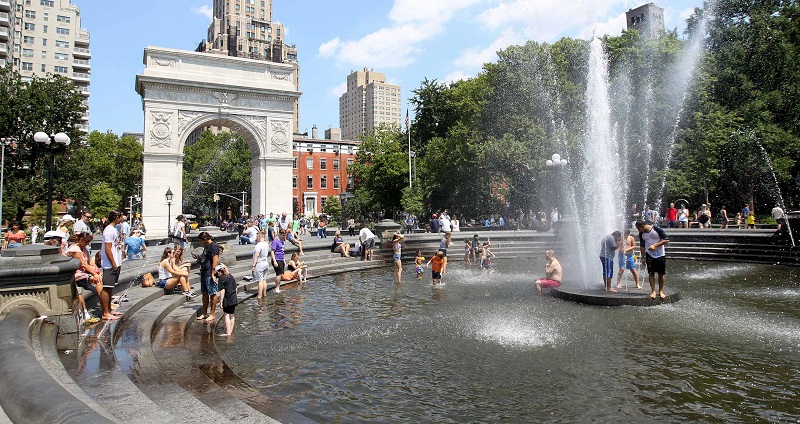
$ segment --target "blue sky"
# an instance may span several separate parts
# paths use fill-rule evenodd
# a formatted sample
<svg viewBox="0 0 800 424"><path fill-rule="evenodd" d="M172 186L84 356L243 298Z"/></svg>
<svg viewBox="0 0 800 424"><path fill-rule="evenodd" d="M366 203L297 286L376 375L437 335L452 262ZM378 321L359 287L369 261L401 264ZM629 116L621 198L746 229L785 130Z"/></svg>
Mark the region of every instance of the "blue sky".
<svg viewBox="0 0 800 424"><path fill-rule="evenodd" d="M624 12L647 2L623 0L414 0L372 1L335 0L273 0L273 18L286 26L286 42L297 45L301 72L300 131L310 130L315 123L320 130L338 126L338 97L344 90L346 77L351 71L367 67L386 74L388 82L401 84L405 101L424 78L448 81L474 76L486 62L495 62L497 50L529 40L552 42L564 36L587 38L593 33L618 34L625 25ZM121 132L128 131L141 132L143 128L141 100L134 90L135 75L143 71L143 49L148 45L193 50L207 34L213 0L72 0L81 9L82 25L91 32L92 66L90 106L90 126L92 130ZM665 9L666 28L683 32L686 18L702 0L675 0L655 3Z"/></svg>

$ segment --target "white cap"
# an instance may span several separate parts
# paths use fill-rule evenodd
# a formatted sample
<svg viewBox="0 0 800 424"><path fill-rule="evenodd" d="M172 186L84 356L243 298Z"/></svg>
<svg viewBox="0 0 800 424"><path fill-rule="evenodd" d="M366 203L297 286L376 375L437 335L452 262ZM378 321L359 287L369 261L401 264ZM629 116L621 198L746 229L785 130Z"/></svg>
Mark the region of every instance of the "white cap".
<svg viewBox="0 0 800 424"><path fill-rule="evenodd" d="M76 219L69 214L66 214L62 217L61 217L60 221L64 222L71 221L76 221Z"/></svg>
<svg viewBox="0 0 800 424"><path fill-rule="evenodd" d="M227 269L227 267L223 264L218 264L214 269L214 271L215 273L221 270L222 269Z"/></svg>
<svg viewBox="0 0 800 424"><path fill-rule="evenodd" d="M64 234L60 232L55 230L51 230L51 231L46 232L43 237L43 240L47 240L52 239L57 237L60 238L64 238Z"/></svg>

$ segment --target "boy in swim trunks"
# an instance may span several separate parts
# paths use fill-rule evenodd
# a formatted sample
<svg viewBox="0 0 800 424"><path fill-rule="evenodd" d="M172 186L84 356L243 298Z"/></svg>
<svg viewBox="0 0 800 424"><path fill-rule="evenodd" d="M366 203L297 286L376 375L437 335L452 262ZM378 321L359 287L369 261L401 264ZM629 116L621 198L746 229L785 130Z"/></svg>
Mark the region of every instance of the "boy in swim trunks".
<svg viewBox="0 0 800 424"><path fill-rule="evenodd" d="M536 288L539 295L542 295L542 287L551 288L559 287L561 285L562 273L562 269L559 261L555 258L553 250L546 250L546 259L547 261L545 266L546 276L545 278L541 278L535 281Z"/></svg>
<svg viewBox="0 0 800 424"><path fill-rule="evenodd" d="M622 287L620 283L625 269L628 269L633 276L637 289L642 289L640 282L638 273L635 262L636 258L635 253L636 242L634 237L630 235L630 229L626 229L623 234L622 240L620 244L618 256L619 262L619 267L616 287L621 288Z"/></svg>

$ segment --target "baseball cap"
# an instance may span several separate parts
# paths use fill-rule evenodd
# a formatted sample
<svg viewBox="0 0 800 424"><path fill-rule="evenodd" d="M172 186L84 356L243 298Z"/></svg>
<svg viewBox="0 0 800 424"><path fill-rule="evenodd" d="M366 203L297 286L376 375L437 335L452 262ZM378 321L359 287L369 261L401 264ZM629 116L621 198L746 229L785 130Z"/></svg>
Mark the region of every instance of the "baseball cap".
<svg viewBox="0 0 800 424"><path fill-rule="evenodd" d="M46 232L43 237L43 240L48 240L56 238L63 238L63 234L60 232L55 230L51 230L51 231Z"/></svg>
<svg viewBox="0 0 800 424"><path fill-rule="evenodd" d="M227 267L223 264L218 264L214 269L214 271L215 273L221 270L222 269L227 269Z"/></svg>
<svg viewBox="0 0 800 424"><path fill-rule="evenodd" d="M76 221L74 217L73 217L69 214L65 214L60 220L63 222L72 221Z"/></svg>

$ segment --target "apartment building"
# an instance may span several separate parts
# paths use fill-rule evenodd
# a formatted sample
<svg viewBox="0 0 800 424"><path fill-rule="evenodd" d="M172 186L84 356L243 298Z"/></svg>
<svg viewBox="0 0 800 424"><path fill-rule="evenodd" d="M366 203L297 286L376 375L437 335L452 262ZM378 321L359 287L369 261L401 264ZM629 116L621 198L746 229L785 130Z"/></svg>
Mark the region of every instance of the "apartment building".
<svg viewBox="0 0 800 424"><path fill-rule="evenodd" d="M14 44L15 20L16 0L0 0L0 66L4 67L12 61L12 55Z"/></svg>
<svg viewBox="0 0 800 424"><path fill-rule="evenodd" d="M282 63L290 63L294 65L293 79L295 87L299 90L299 66L296 46L285 44L285 29L283 25L273 21L272 0L213 0L213 18L208 30L207 39L202 41L198 46L196 51L260 60L264 60ZM293 132L298 132L299 126L299 99L294 106L294 127Z"/></svg>
<svg viewBox="0 0 800 424"><path fill-rule="evenodd" d="M338 196L345 204L352 195L353 180L348 170L359 150L361 142L352 140L342 140L340 129L333 128L325 131L325 139L318 138L317 127L313 126L311 137L295 134L293 141L293 201L296 206L296 210L308 216L315 216L322 213L322 207L327 199L333 196Z"/></svg>
<svg viewBox="0 0 800 424"><path fill-rule="evenodd" d="M340 126L343 139L360 140L364 133L382 123L402 125L401 86L387 83L385 74L364 68L363 71L352 72L347 78L347 90L339 99Z"/></svg>
<svg viewBox="0 0 800 424"><path fill-rule="evenodd" d="M13 67L21 74L23 79L30 78L34 75L44 76L49 73L63 76L72 80L83 97L86 110L79 127L88 133L89 111L88 106L91 66L90 36L88 30L81 28L80 10L68 0L0 0L0 11L7 5L14 11L11 31L8 37L13 41ZM2 29L0 29L0 51L2 51ZM3 21L3 14L8 12L0 12L0 27Z"/></svg>

